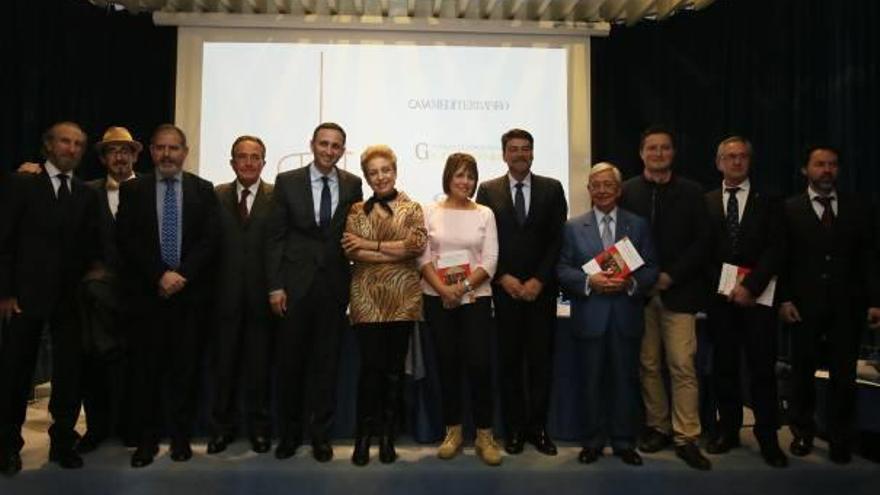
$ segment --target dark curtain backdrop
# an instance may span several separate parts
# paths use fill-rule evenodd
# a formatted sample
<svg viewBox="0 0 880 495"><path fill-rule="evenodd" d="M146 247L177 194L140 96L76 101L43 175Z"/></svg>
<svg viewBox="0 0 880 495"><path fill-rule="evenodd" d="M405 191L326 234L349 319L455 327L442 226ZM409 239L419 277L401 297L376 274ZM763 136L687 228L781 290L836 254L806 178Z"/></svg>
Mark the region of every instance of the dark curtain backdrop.
<svg viewBox="0 0 880 495"><path fill-rule="evenodd" d="M683 12L664 22L643 22L633 27L613 26L610 37L592 40L593 158L618 163L627 178L642 171L637 149L640 132L652 123L664 124L679 134L677 169L713 189L721 181L713 163L717 143L729 134L743 134L754 143L753 182L767 190L788 194L805 188L800 171L804 146L812 142L829 142L842 149L840 189L860 192L877 200L880 178L876 148L880 130L880 2L873 0L719 0L701 12Z"/></svg>
<svg viewBox="0 0 880 495"><path fill-rule="evenodd" d="M150 14L132 15L126 12L115 12L94 6L83 0L6 0L0 8L0 79L2 83L4 103L0 115L0 171L14 170L23 160L40 161L40 135L52 123L61 120L71 120L79 123L89 135L88 151L77 173L88 180L103 175L93 147L107 126L124 125L144 144L148 141L150 132L156 125L173 120L176 53L176 29L154 27ZM145 151L139 159L138 169L151 168Z"/></svg>

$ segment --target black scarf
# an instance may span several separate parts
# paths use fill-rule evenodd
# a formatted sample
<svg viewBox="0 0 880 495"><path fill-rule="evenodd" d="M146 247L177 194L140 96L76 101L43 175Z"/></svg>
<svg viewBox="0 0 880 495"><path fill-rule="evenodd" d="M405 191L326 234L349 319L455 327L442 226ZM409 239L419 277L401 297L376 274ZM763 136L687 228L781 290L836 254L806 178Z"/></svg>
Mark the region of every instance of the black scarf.
<svg viewBox="0 0 880 495"><path fill-rule="evenodd" d="M383 197L377 197L374 193L364 204L364 211L366 215L369 215L375 205L379 205L385 209L388 213L388 214L393 216L393 211L388 203L394 200L398 197L398 192L395 188L391 193Z"/></svg>

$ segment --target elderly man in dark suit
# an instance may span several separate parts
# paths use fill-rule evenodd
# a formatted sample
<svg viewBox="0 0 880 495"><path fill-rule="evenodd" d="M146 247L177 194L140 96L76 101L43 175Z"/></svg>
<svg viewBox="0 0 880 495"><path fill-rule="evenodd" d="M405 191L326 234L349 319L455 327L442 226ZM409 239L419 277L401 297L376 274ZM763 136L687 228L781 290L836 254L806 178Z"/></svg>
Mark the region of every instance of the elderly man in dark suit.
<svg viewBox="0 0 880 495"><path fill-rule="evenodd" d="M711 290L717 291L723 263L749 270L735 285L729 295L715 294L708 306L709 324L713 341L713 378L720 422L719 434L709 442L707 453L722 454L740 445L739 431L743 423L740 377L740 362L744 350L748 369L751 403L755 418L754 432L764 461L772 467L787 467L787 458L779 447L777 436L779 425L775 368L776 360L777 324L771 302L761 305L757 300L776 276L780 268L784 238L781 202L753 186L749 178L752 155L752 144L742 137L734 136L722 141L717 147L716 164L723 177L722 187L705 194L710 221L709 261L706 268Z"/></svg>
<svg viewBox="0 0 880 495"><path fill-rule="evenodd" d="M265 248L266 227L272 200L273 186L260 180L265 163L265 145L259 137L245 135L237 138L232 145L230 164L236 176L235 181L217 186L215 190L220 207L222 232L218 255L219 264L216 303L217 331L213 345L213 366L214 390L211 418L212 435L207 447L207 454L221 453L235 438L239 411L238 388L243 387L247 426L252 448L256 453L266 453L271 447L270 376L272 357L270 350L274 337L275 324L266 295Z"/></svg>
<svg viewBox="0 0 880 495"><path fill-rule="evenodd" d="M308 415L313 457L320 462L332 460L333 452L329 439L335 407L336 374L340 336L345 324L351 277L350 264L342 249L341 240L349 207L363 198L361 179L335 165L345 153L345 132L337 123L322 123L314 131L311 142L314 159L308 166L279 174L276 181L268 227L266 263L270 304L274 313L282 318L277 344L277 395L280 441L274 453L279 460L294 456L302 441L303 419L303 401L307 387L311 394Z"/></svg>
<svg viewBox="0 0 880 495"><path fill-rule="evenodd" d="M122 183L120 190L120 201L116 225L130 309L128 313L131 325L130 341L134 369L133 388L134 424L139 444L131 459L132 467L143 467L153 462L163 428L161 400L163 388L167 388L168 409L171 414L171 459L180 463L192 457L190 442L196 409L197 364L199 360L198 325L213 292L211 265L219 235L217 200L211 183L182 170L188 149L184 132L171 124L162 124L154 132L149 146L156 172Z"/></svg>
<svg viewBox="0 0 880 495"><path fill-rule="evenodd" d="M589 175L588 189L593 203L593 209L567 222L558 267L559 280L565 291L572 296L572 329L581 351L586 409L586 433L582 450L578 458L581 463L589 464L598 460L606 443L610 441L614 454L627 464L637 466L643 463L635 448L640 404L638 368L641 339L644 329L643 307L646 293L654 284L658 275L654 250L648 226L645 220L617 206L621 191L621 175L616 167L608 163L600 163L592 168ZM611 269L588 275L582 266L625 237L629 238L645 263L629 276L620 277Z"/></svg>
<svg viewBox="0 0 880 495"><path fill-rule="evenodd" d="M555 271L561 240L562 229L568 211L562 187L557 180L531 173L534 139L530 133L521 129L512 129L502 136L503 157L508 166L508 174L481 184L476 196L477 202L493 209L498 233L499 253L498 267L494 279L493 301L498 332L502 401L506 429L505 450L511 454L520 454L527 439L537 450L547 455L555 455L558 450L545 430L552 377L552 347L554 336L558 288Z"/></svg>
<svg viewBox="0 0 880 495"><path fill-rule="evenodd" d="M866 321L873 328L880 328L880 281L871 210L861 198L838 191L836 186L839 167L839 153L831 146L817 146L809 149L802 171L808 182L807 191L790 198L785 202L786 249L779 294L781 318L791 326L791 346L793 393L790 416L790 427L794 437L789 450L794 456L805 456L812 451L815 433L815 369L826 363L830 374L827 390L827 429L830 447L829 456L834 463L844 464L850 462L855 414L856 384L856 366L861 333Z"/></svg>
<svg viewBox="0 0 880 495"><path fill-rule="evenodd" d="M43 153L46 158L40 174L14 176L8 190L10 196L0 217L0 318L8 322L0 354L0 472L11 477L21 469L20 451L24 443L20 433L25 417L41 333L48 323L52 337L52 392L49 407L54 422L49 430L51 442L49 459L65 468L80 468L84 463L74 449L78 436L74 429L80 410L80 379L82 359L82 336L75 295L82 277L100 257L98 223L98 200L94 191L74 176L73 171L80 162L87 137L76 123L62 122L50 127L43 136Z"/></svg>

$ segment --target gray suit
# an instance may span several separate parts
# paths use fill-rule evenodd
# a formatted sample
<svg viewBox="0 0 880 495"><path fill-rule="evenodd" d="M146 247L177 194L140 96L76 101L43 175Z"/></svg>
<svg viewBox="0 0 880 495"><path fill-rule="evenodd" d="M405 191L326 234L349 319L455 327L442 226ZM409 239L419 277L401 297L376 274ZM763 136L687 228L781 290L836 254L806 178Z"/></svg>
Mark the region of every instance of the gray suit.
<svg viewBox="0 0 880 495"><path fill-rule="evenodd" d="M270 351L275 322L272 318L267 296L268 291L265 274L265 252L266 228L272 204L273 186L261 181L246 220L241 219L238 206L239 200L235 181L215 187L215 191L220 206L221 234L218 256L216 311L217 322L214 346L214 396L211 413L211 425L215 434L234 434L236 426L239 404L236 393L239 384L243 383L248 426L251 435L269 435L271 428L269 389L271 361ZM241 371L245 378L241 383Z"/></svg>
<svg viewBox="0 0 880 495"><path fill-rule="evenodd" d="M338 205L326 230L316 223L314 204L321 199L313 197L308 166L277 175L266 245L268 290L285 289L287 296L287 314L282 320L277 346L278 395L277 400L281 441L301 439L304 392L308 383L311 393L310 429L313 442L326 440L333 420L339 338L346 322L345 313L348 304L351 278L350 264L341 246L341 238L350 206L363 199L361 179L338 168Z"/></svg>

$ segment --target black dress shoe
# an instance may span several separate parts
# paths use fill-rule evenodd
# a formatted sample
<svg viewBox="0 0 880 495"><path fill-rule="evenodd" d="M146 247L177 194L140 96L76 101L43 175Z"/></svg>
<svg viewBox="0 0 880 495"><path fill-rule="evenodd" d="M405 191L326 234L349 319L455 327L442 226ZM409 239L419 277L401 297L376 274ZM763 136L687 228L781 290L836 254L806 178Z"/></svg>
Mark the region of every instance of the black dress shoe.
<svg viewBox="0 0 880 495"><path fill-rule="evenodd" d="M130 463L133 468L141 468L150 465L153 461L155 456L158 452L158 445L140 445L132 455Z"/></svg>
<svg viewBox="0 0 880 495"><path fill-rule="evenodd" d="M331 444L325 439L312 440L312 455L315 460L322 463L330 461L333 457L333 450Z"/></svg>
<svg viewBox="0 0 880 495"><path fill-rule="evenodd" d="M643 465L643 461L640 455L632 448L627 449L623 449L614 453L614 455L620 458L622 462L628 465L637 466Z"/></svg>
<svg viewBox="0 0 880 495"><path fill-rule="evenodd" d="M580 452L578 456L578 461L583 464L591 464L597 461L602 454L600 449L591 447L584 447Z"/></svg>
<svg viewBox="0 0 880 495"><path fill-rule="evenodd" d="M79 441L76 446L76 451L80 454L85 454L90 453L98 449L103 442L107 438L106 435L94 434L91 432L87 432Z"/></svg>
<svg viewBox="0 0 880 495"><path fill-rule="evenodd" d="M536 449L543 454L551 456L557 455L557 448L547 433L545 429L542 428L535 431L529 438L529 442L533 444Z"/></svg>
<svg viewBox="0 0 880 495"><path fill-rule="evenodd" d="M369 435L363 435L356 438L355 437L354 448L351 459L352 463L358 466L364 466L369 463L370 455L370 443L371 439Z"/></svg>
<svg viewBox="0 0 880 495"><path fill-rule="evenodd" d="M523 433L518 430L514 430L505 437L504 449L508 454L515 455L522 453L524 448L525 439Z"/></svg>
<svg viewBox="0 0 880 495"><path fill-rule="evenodd" d="M22 461L18 452L14 452L7 454L3 454L0 457L0 474L9 477L15 476L22 468Z"/></svg>
<svg viewBox="0 0 880 495"><path fill-rule="evenodd" d="M295 455L302 442L300 438L282 438L275 450L275 457L280 460L289 458Z"/></svg>
<svg viewBox="0 0 880 495"><path fill-rule="evenodd" d="M706 471L711 470L711 463L700 451L698 446L694 443L687 443L675 447L676 456L685 461L686 464L694 469Z"/></svg>
<svg viewBox="0 0 880 495"><path fill-rule="evenodd" d="M719 435L719 436L711 440L706 447L706 452L710 454L723 454L727 453L732 449L742 446L738 436Z"/></svg>
<svg viewBox="0 0 880 495"><path fill-rule="evenodd" d="M61 467L65 469L78 469L83 467L83 461L79 454L71 447L65 447L59 448L53 447L50 448L49 459L52 462L56 463Z"/></svg>
<svg viewBox="0 0 880 495"><path fill-rule="evenodd" d="M810 454L813 448L813 439L808 437L795 436L790 445L789 449L792 455L799 457L803 457Z"/></svg>
<svg viewBox="0 0 880 495"><path fill-rule="evenodd" d="M788 466L788 459L777 443L771 444L761 444L760 449L761 456L767 465L777 468L784 468Z"/></svg>
<svg viewBox="0 0 880 495"><path fill-rule="evenodd" d="M212 436L207 445L206 454L216 454L225 451L229 445L234 441L234 436L230 434L221 434Z"/></svg>
<svg viewBox="0 0 880 495"><path fill-rule="evenodd" d="M833 441L829 443L829 459L836 464L849 464L852 460L852 456L851 451L848 445L844 443Z"/></svg>
<svg viewBox="0 0 880 495"><path fill-rule="evenodd" d="M654 429L649 429L648 432L643 435L638 447L642 452L649 453L653 453L658 452L671 444L671 440L670 436L658 431Z"/></svg>
<svg viewBox="0 0 880 495"><path fill-rule="evenodd" d="M193 454L189 440L173 440L171 444L170 452L170 458L175 462L185 462L190 460Z"/></svg>
<svg viewBox="0 0 880 495"><path fill-rule="evenodd" d="M252 436L250 440L253 452L261 454L268 452L271 448L272 443L270 438L268 435L258 434Z"/></svg>
<svg viewBox="0 0 880 495"><path fill-rule="evenodd" d="M394 443L394 437L391 435L381 435L379 443L379 458L381 463L388 464L395 462L397 459L397 455Z"/></svg>

